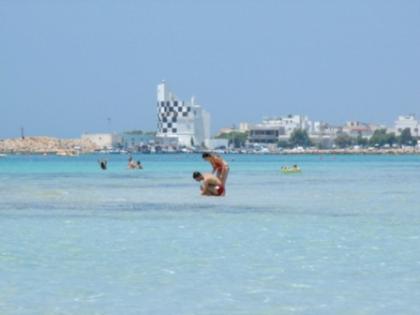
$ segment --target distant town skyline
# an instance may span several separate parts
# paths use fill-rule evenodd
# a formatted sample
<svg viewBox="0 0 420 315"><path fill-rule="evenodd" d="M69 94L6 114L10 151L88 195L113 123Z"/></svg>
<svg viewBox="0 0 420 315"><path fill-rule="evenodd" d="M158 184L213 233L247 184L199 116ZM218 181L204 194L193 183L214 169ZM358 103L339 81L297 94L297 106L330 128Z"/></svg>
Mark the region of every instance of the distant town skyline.
<svg viewBox="0 0 420 315"><path fill-rule="evenodd" d="M420 113L420 2L370 1L333 2L329 1L244 1L238 2L181 0L174 3L166 0L144 2L124 1L77 1L59 3L48 0L33 1L0 1L0 39L2 46L0 53L0 138L19 137L22 125L27 135L50 135L60 137L79 137L82 132L103 132L139 129L157 130L156 85L164 78L181 99L188 99L192 94L212 116L212 134L222 127L229 127L242 121L256 123L266 116L301 114L333 124L343 124L349 120L378 123L390 126L400 114Z"/></svg>

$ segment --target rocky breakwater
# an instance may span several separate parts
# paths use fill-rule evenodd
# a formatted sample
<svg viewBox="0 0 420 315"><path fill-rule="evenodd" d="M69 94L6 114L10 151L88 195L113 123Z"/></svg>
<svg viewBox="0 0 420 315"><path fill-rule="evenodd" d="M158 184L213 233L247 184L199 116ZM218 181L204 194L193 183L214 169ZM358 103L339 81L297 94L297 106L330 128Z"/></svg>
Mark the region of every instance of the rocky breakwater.
<svg viewBox="0 0 420 315"><path fill-rule="evenodd" d="M94 143L86 139L62 139L47 137L27 137L23 139L20 138L0 140L0 153L15 153L38 154L44 154L73 155L80 153L84 153L93 152L99 149Z"/></svg>

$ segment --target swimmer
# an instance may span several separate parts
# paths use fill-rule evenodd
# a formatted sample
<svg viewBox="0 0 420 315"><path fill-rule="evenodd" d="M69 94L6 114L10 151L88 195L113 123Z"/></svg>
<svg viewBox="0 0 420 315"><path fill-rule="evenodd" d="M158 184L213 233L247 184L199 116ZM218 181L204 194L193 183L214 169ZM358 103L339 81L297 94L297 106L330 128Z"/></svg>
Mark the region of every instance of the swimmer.
<svg viewBox="0 0 420 315"><path fill-rule="evenodd" d="M100 167L102 170L106 170L107 168L107 160L103 159L104 160L98 160L99 165L100 163Z"/></svg>
<svg viewBox="0 0 420 315"><path fill-rule="evenodd" d="M196 181L200 182L203 181L203 183L201 187L201 195L208 196L224 196L225 194L224 186L219 178L212 174L206 173L203 174L197 171L193 173L193 177Z"/></svg>
<svg viewBox="0 0 420 315"><path fill-rule="evenodd" d="M221 181L223 186L225 186L227 178L229 171L229 166L227 162L221 157L213 153L206 152L202 154L202 158L210 163L213 167L212 174L215 174Z"/></svg>
<svg viewBox="0 0 420 315"><path fill-rule="evenodd" d="M141 166L141 165L140 161L136 161L130 156L128 159L128 169L136 169L140 168L139 165Z"/></svg>
<svg viewBox="0 0 420 315"><path fill-rule="evenodd" d="M140 161L135 161L133 160L128 163L128 169L143 169L143 167Z"/></svg>
<svg viewBox="0 0 420 315"><path fill-rule="evenodd" d="M295 164L296 165L290 166L282 166L281 168L281 172L282 172L286 174L296 173L300 173L301 171L300 167L299 166Z"/></svg>

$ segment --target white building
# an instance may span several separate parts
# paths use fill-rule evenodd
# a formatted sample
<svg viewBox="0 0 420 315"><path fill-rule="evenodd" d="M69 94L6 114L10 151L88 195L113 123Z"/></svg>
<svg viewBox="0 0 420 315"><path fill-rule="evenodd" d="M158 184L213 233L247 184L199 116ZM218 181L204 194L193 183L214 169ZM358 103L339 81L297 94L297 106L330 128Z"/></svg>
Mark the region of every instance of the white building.
<svg viewBox="0 0 420 315"><path fill-rule="evenodd" d="M342 127L331 125L327 123L319 121L313 121L315 122L311 122L310 133L311 135L316 136L336 136L337 134L338 133L342 131Z"/></svg>
<svg viewBox="0 0 420 315"><path fill-rule="evenodd" d="M157 138L161 140L162 143L166 143L169 139L173 140L177 140L178 145L185 146L199 146L205 144L205 140L210 138L210 115L199 104L198 105L193 97L189 103L178 99L174 94L170 92L165 82L161 82L157 87L157 109L158 115Z"/></svg>
<svg viewBox="0 0 420 315"><path fill-rule="evenodd" d="M84 133L86 134L82 134L81 139L84 140L89 140L96 145L102 149L111 149L121 143L121 136L120 136L116 134L108 133L98 133L92 134Z"/></svg>
<svg viewBox="0 0 420 315"><path fill-rule="evenodd" d="M350 136L355 138L359 136L366 138L370 138L373 134L374 133L374 129L367 123L362 122L358 121L347 121L345 125L344 126L342 131Z"/></svg>
<svg viewBox="0 0 420 315"><path fill-rule="evenodd" d="M252 125L246 122L240 122L239 125L239 131L242 132L248 132L252 127Z"/></svg>
<svg viewBox="0 0 420 315"><path fill-rule="evenodd" d="M317 125L309 120L308 117L300 115L290 115L282 117L269 117L263 118L262 123L251 126L248 126L249 135L248 139L250 143L274 143L280 140L287 140L295 130L299 129L306 130L310 134L314 132Z"/></svg>
<svg viewBox="0 0 420 315"><path fill-rule="evenodd" d="M249 143L275 143L283 136L288 139L288 136L285 136L285 128L281 126L275 125L266 125L262 124L254 127L249 130L249 132L248 139Z"/></svg>
<svg viewBox="0 0 420 315"><path fill-rule="evenodd" d="M420 137L420 123L416 118L414 114L410 114L412 115L405 115L399 116L397 120L395 122L394 128L397 135L400 135L403 130L407 128L409 128L412 136L416 137Z"/></svg>
<svg viewBox="0 0 420 315"><path fill-rule="evenodd" d="M284 117L280 117L264 118L260 126L276 128L284 128L286 135L290 136L294 130L299 129L305 130L311 133L313 127L311 122L309 121L308 117L300 115L289 115Z"/></svg>

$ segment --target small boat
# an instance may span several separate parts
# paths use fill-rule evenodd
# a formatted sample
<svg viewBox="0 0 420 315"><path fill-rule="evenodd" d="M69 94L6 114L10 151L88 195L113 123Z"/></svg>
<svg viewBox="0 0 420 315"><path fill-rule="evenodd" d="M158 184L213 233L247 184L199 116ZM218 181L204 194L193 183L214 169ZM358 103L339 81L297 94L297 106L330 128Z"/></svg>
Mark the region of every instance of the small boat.
<svg viewBox="0 0 420 315"><path fill-rule="evenodd" d="M296 166L292 166L294 167L282 167L281 170L282 173L286 174L301 173L301 171L300 167Z"/></svg>

